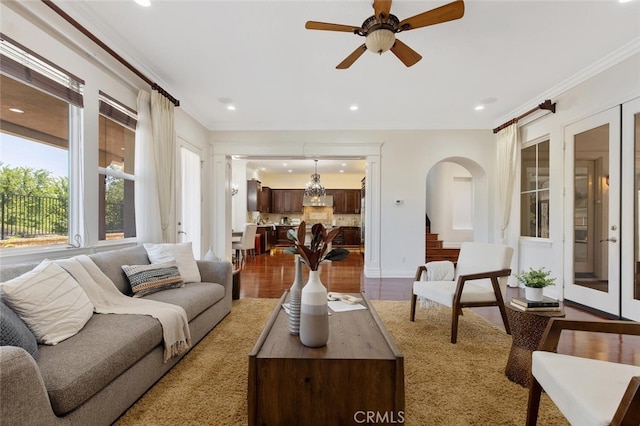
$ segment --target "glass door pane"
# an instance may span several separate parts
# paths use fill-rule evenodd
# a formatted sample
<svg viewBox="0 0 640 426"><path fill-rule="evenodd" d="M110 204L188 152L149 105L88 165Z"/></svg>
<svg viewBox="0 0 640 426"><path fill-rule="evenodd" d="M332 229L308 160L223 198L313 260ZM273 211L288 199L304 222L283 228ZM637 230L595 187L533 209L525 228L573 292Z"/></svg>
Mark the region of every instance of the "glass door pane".
<svg viewBox="0 0 640 426"><path fill-rule="evenodd" d="M566 210L573 213L566 216L566 229L570 231L565 239L565 252L571 266L565 274L565 283L564 294L565 299L602 311L620 316L620 229L620 108L616 107L585 119L569 126L565 129L566 155Z"/></svg>

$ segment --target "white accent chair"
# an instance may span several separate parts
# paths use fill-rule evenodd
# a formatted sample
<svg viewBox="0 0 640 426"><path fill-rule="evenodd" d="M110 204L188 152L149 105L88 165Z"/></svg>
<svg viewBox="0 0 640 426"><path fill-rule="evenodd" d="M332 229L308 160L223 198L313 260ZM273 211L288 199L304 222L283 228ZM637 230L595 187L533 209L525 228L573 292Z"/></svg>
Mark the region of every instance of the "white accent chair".
<svg viewBox="0 0 640 426"><path fill-rule="evenodd" d="M513 248L504 245L468 242L462 244L455 270L454 281L426 281L427 266L423 265L418 267L414 280L410 320L415 321L416 300L420 296L439 304L452 308L451 343L456 343L457 339L458 319L463 307L498 306L502 317L506 332L510 334L509 326L504 303L504 296L506 292L507 279L511 272L510 266L513 253Z"/></svg>
<svg viewBox="0 0 640 426"><path fill-rule="evenodd" d="M252 255L252 257L255 257L255 238L257 231L257 224L251 223L246 223L244 229L242 236L240 240L232 242L232 248L236 253L236 260L243 264L246 260L248 250Z"/></svg>
<svg viewBox="0 0 640 426"><path fill-rule="evenodd" d="M588 426L593 425L640 425L640 366L624 364L555 353L562 330L569 330L627 335L640 335L640 323L628 321L578 321L559 318L552 318L547 327L537 351L532 353L532 378L529 390L527 417L527 426L536 426L541 394L543 388L548 396L572 425Z"/></svg>

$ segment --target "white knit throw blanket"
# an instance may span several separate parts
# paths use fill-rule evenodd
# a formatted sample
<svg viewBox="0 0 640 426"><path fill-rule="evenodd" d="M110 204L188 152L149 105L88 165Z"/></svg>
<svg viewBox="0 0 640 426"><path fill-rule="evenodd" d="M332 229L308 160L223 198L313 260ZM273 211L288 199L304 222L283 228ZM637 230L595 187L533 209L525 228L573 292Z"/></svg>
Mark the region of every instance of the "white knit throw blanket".
<svg viewBox="0 0 640 426"><path fill-rule="evenodd" d="M450 261L432 261L425 264L427 270L426 275L426 281L452 281L454 278L454 264Z"/></svg>
<svg viewBox="0 0 640 426"><path fill-rule="evenodd" d="M69 259L57 260L56 263L68 271L81 286L87 294L94 306L94 312L104 314L134 314L149 315L159 320L163 330L164 348L164 362L185 352L191 346L191 337L186 313L182 307L175 305L152 300L128 297L120 292L115 285L98 267L87 255L80 255Z"/></svg>
<svg viewBox="0 0 640 426"><path fill-rule="evenodd" d="M450 261L432 261L426 263L426 273L423 278L429 281L450 281L454 280L455 270L453 263ZM423 307L438 308L442 306L438 303L420 296L419 299L419 306Z"/></svg>

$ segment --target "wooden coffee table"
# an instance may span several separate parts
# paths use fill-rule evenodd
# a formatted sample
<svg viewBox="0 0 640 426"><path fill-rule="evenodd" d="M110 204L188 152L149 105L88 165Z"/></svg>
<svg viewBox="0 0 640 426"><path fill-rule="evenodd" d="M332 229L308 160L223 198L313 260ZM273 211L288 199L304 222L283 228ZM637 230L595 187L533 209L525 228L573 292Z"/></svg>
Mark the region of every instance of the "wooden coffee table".
<svg viewBox="0 0 640 426"><path fill-rule="evenodd" d="M285 292L268 321L254 348L249 355L248 400L249 425L329 425L361 423L371 411L385 417L388 423L404 423L404 359L375 311L364 294L356 294L369 309L335 313L329 316L330 334L328 344L321 348L308 348L301 344L298 336L290 335L288 328L288 316L281 307L289 295Z"/></svg>

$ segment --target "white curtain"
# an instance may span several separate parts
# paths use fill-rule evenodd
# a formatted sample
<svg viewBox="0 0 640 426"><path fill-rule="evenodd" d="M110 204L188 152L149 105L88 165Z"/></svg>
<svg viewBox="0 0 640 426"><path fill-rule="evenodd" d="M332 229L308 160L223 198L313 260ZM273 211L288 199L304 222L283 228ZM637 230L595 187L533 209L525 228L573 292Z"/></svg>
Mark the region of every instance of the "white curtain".
<svg viewBox="0 0 640 426"><path fill-rule="evenodd" d="M507 233L511 211L512 199L515 176L518 142L518 130L517 123L514 123L497 133L497 173L499 193L500 221L499 225L500 227L502 243L506 245L508 236Z"/></svg>
<svg viewBox="0 0 640 426"><path fill-rule="evenodd" d="M135 139L135 201L136 223L136 235L139 242L158 243L162 242L162 231L160 219L156 172L155 168L151 114L150 93L140 89L137 100L137 109L138 115Z"/></svg>
<svg viewBox="0 0 640 426"><path fill-rule="evenodd" d="M175 152L176 140L174 122L174 105L170 100L154 90L151 95L151 113L157 182L158 195L163 243L175 243L175 234L171 225L174 213Z"/></svg>

